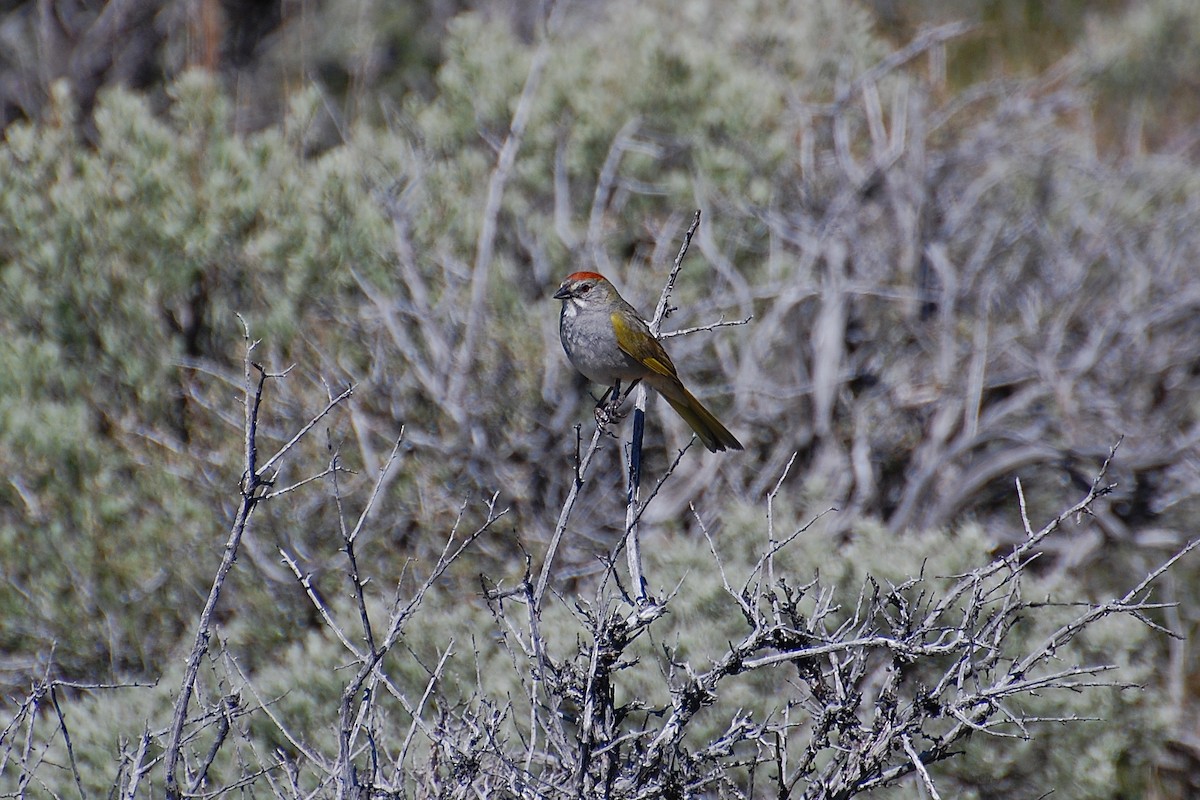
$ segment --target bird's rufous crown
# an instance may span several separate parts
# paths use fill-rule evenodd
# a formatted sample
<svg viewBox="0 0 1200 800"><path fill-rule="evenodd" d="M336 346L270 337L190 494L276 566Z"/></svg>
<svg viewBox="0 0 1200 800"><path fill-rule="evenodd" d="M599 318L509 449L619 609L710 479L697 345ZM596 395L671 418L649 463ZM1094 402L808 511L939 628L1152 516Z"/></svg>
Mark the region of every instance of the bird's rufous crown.
<svg viewBox="0 0 1200 800"><path fill-rule="evenodd" d="M579 271L569 275L563 280L572 282L591 279L594 280L606 280L601 274L589 271Z"/></svg>

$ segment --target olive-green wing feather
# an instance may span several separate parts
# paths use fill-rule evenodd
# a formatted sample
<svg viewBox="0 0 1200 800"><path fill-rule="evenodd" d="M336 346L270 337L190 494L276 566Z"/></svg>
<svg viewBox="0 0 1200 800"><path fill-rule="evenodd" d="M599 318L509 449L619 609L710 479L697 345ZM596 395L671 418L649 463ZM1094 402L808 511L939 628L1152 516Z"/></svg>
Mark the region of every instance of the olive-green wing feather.
<svg viewBox="0 0 1200 800"><path fill-rule="evenodd" d="M676 368L660 342L651 335L648 327L640 320L630 320L619 313L613 312L611 318L619 349L654 372L645 378L646 382L664 397L667 401L695 432L707 449L714 452L729 449L742 450L743 446L683 385L678 377Z"/></svg>
<svg viewBox="0 0 1200 800"><path fill-rule="evenodd" d="M612 312L611 318L618 345L621 350L656 373L678 380L677 371L675 366L659 341L653 337L648 328L641 320L631 321L618 312Z"/></svg>

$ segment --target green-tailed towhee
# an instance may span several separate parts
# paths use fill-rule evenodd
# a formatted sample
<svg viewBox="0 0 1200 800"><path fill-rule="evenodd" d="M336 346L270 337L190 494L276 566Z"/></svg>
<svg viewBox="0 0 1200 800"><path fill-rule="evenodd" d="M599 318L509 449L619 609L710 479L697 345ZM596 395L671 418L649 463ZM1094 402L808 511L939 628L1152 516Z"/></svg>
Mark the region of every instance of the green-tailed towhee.
<svg viewBox="0 0 1200 800"><path fill-rule="evenodd" d="M566 277L553 297L563 301L560 319L560 338L567 356L576 369L591 381L612 387L619 393L622 380L631 386L641 379L662 395L695 432L707 449L713 452L729 449L742 450L742 444L683 385L669 356L636 310L621 297L611 282L596 272L576 272Z"/></svg>

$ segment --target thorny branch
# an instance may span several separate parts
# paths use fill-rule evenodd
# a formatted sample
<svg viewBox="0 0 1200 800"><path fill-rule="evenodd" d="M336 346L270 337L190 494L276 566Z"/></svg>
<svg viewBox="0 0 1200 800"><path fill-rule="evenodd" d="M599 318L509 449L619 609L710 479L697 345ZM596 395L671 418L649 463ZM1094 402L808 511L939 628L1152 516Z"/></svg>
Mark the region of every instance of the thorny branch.
<svg viewBox="0 0 1200 800"><path fill-rule="evenodd" d="M604 796L616 798L667 797L678 787L722 797L743 797L753 780L774 781L779 796L847 798L916 774L933 797L938 791L927 765L952 757L971 732L1003 737L1035 735L1034 726L1052 718L1019 711L1013 701L1034 692L1099 690L1126 687L1108 663L1060 663L1071 642L1094 623L1113 615L1128 615L1159 627L1144 616L1164 606L1148 600L1149 586L1200 542L1189 544L1117 599L1084 607L1076 617L1040 638L1013 635L1045 606L1022 599L1021 582L1047 536L1109 492L1107 461L1084 497L1037 531L1023 519L1029 534L1012 550L965 574L939 580L922 574L890 587L869 579L855 602L843 603L817 579L796 587L780 570L769 582L760 580L764 565L796 539L805 527L787 537L768 536L765 553L740 590L724 577L725 590L745 618L746 634L704 667L683 653L665 647L661 664L671 702L653 705L621 687L623 671L645 655L632 644L650 635L673 601L641 606L602 595L575 610L586 635L572 655L553 660L542 630L526 628L505 613L507 595L493 595L494 609L515 668L539 672L548 702L532 706L532 727L550 733L551 749L505 757L485 742L504 737L495 706L488 706L488 716L465 710L444 723L460 745L472 730L474 786L537 785L540 797ZM773 717L739 711L720 736L705 745L688 744L699 714L718 703L724 693L747 673L767 675L787 671L790 696ZM564 742L558 721L565 709L574 709L575 732ZM726 575L714 542L711 548L722 576Z"/></svg>
<svg viewBox="0 0 1200 800"><path fill-rule="evenodd" d="M282 376L273 375L252 361L252 354L258 343L250 339L249 329L243 319L245 350L243 361L244 399L244 469L240 486L240 501L223 551L223 555L201 614L164 747L165 787L167 797L172 800L181 796L177 781L177 770L184 742L184 730L202 659L208 650L212 621L225 581L237 557L242 539L254 510L264 498L264 488L271 484L266 474L298 444L301 439L323 418L352 395L354 388L349 388L333 399L261 467L258 463L258 427L265 386L269 379Z"/></svg>

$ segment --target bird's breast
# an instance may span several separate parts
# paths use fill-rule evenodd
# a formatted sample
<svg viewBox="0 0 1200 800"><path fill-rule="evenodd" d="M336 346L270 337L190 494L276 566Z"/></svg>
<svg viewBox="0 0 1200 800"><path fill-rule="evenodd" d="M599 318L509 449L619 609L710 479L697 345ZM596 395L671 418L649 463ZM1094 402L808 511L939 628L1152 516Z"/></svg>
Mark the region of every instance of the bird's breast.
<svg viewBox="0 0 1200 800"><path fill-rule="evenodd" d="M564 304L560 321L560 338L566 354L576 369L593 382L610 385L618 378L625 380L640 376L643 370L619 348L608 311L603 309L594 311L587 308L575 309L569 301Z"/></svg>

